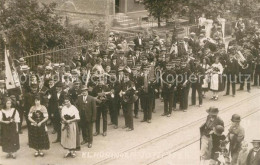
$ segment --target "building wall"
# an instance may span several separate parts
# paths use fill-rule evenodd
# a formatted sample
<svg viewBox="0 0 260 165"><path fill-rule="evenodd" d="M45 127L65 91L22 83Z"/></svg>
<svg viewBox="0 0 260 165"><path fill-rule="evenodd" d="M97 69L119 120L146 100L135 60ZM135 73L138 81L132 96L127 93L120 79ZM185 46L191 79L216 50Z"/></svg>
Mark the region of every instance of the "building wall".
<svg viewBox="0 0 260 165"><path fill-rule="evenodd" d="M110 1L108 0L39 0L40 2L47 3L56 2L58 6L57 5L57 9L59 9L74 12L95 13L93 14L106 14L107 10L107 1Z"/></svg>
<svg viewBox="0 0 260 165"><path fill-rule="evenodd" d="M138 2L139 1L133 0L127 0L127 12L134 12L146 10L145 9L143 4Z"/></svg>

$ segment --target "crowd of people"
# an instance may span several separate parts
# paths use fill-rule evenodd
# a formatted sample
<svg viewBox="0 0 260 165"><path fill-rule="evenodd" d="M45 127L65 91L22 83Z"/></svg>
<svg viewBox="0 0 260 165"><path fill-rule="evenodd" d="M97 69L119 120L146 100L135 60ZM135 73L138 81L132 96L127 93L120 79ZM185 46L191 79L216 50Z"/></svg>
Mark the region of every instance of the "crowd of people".
<svg viewBox="0 0 260 165"><path fill-rule="evenodd" d="M111 32L106 49L101 49L99 42L90 47L83 47L80 54L74 55L72 60L65 63L52 63L52 56L45 56L44 63L38 65L34 68L29 68L26 59L20 57L17 69L22 87L21 95L7 91L5 87L5 80L0 81L0 105L1 139L3 152L8 153L7 157L15 158L15 153L19 148L19 133L22 133L22 123L25 118L28 131L29 147L36 150L35 156L44 156L43 150L49 149L50 145L47 130L49 123L53 128L53 134L57 134L57 138L53 143L60 143L68 152L64 157L76 157L75 151L80 149L81 145L87 144L91 149L94 136L101 134L107 137L107 125L111 124L115 130L119 127L118 122L119 115L122 109L125 122L123 128L130 132L134 130L134 118L140 118L140 112L143 112L142 122L152 123L152 114L156 112L155 105L155 100L160 99L164 104L163 116L171 117L174 111L180 110L186 112L189 106L188 97L191 92L191 101L190 106L202 106L207 92L212 91L210 99L214 101L218 100L220 91L226 90L225 96L231 95L235 97L237 89L235 84L239 84L239 90L244 90L245 82L247 86L246 91L251 92L251 81L253 80L255 86L260 86L260 61L259 54L260 32L257 24L252 21L247 24L240 18L235 27L234 38L227 46L223 37L221 24L215 20L211 33L211 37L207 39L205 27L200 26L198 31L194 32L183 38L179 38L176 31L166 32L165 36L161 36L157 31L139 32L134 40L129 41L117 32ZM220 123L221 127L216 127L216 135L211 135L213 139L222 140L221 134L224 124ZM209 140L209 132L204 132L202 138L202 145ZM80 131L84 140L80 142ZM100 120L103 124L101 131ZM233 90L230 94L230 85ZM196 95L198 95L198 104ZM109 119L111 123L107 124Z"/></svg>

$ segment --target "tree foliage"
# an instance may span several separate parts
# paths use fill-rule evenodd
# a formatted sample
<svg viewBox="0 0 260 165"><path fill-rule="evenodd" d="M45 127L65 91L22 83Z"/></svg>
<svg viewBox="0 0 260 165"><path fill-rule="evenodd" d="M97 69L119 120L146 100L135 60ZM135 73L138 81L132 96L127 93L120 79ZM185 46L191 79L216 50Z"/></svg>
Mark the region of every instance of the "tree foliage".
<svg viewBox="0 0 260 165"><path fill-rule="evenodd" d="M43 49L55 47L59 45L64 45L68 41L68 37L70 37L70 33L67 29L62 26L60 17L54 13L54 9L56 5L52 3L48 5L44 4L39 4L37 0L10 0L2 10L0 17L0 22L2 23L2 27L4 31L10 47L13 50L17 53L23 54L27 52L31 52L31 53L39 51Z"/></svg>
<svg viewBox="0 0 260 165"><path fill-rule="evenodd" d="M149 11L150 15L158 19L158 21L159 21L163 18L167 19L176 14L179 15L185 15L191 17L198 18L203 13L205 13L207 18L215 19L218 15L231 15L234 17L253 17L255 14L258 8L257 3L258 5L258 0L144 0L144 4L146 9Z"/></svg>
<svg viewBox="0 0 260 165"><path fill-rule="evenodd" d="M150 15L157 19L158 19L158 26L160 26L160 23L161 19L168 19L172 17L172 15L182 11L183 7L186 6L188 1L186 0L144 0L144 4L146 9L149 11Z"/></svg>
<svg viewBox="0 0 260 165"><path fill-rule="evenodd" d="M91 30L87 27L82 27L75 25L71 25L68 20L64 26L64 19L59 15L55 11L56 4L54 3L48 4L40 3L36 0L8 0L5 4L4 0L1 0L0 9L0 31L4 32L5 36L8 41L10 51L17 57L38 52L45 50L49 50L58 47L70 46L91 40L101 36L104 31L102 31L103 27L98 20L94 21L98 24L94 26L94 30ZM89 26L92 28L91 22ZM104 41L104 38L101 40Z"/></svg>

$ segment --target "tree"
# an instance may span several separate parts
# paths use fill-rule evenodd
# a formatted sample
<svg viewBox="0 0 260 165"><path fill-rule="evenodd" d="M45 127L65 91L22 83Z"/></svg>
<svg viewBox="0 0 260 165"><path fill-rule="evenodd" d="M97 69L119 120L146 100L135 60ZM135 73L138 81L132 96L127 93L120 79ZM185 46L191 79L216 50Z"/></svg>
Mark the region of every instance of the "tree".
<svg viewBox="0 0 260 165"><path fill-rule="evenodd" d="M37 0L10 0L5 5L1 5L1 9L0 20L2 28L5 34L8 41L10 51L12 51L15 56L18 57L21 55L25 55L28 53L32 53L41 51L45 49L50 49L56 47L60 45L64 45L73 42L72 35L68 29L64 27L61 23L61 17L54 13L54 9L56 5L52 3L48 5L44 4L39 4Z"/></svg>
<svg viewBox="0 0 260 165"><path fill-rule="evenodd" d="M186 6L188 1L186 0L144 0L144 2L145 8L149 11L150 15L151 16L152 16L158 20L158 27L162 26L161 25L161 19L168 19L172 17L172 15L177 14L182 11L184 6Z"/></svg>

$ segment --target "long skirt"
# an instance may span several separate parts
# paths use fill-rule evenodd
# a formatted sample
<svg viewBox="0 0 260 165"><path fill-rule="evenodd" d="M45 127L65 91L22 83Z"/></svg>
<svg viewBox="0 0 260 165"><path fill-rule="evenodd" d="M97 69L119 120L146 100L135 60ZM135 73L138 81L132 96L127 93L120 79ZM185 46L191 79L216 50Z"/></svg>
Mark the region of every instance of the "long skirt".
<svg viewBox="0 0 260 165"><path fill-rule="evenodd" d="M80 139L78 126L77 122L72 122L74 123L66 124L62 124L61 139L61 144L63 148L68 149L75 150L79 150L80 148Z"/></svg>
<svg viewBox="0 0 260 165"><path fill-rule="evenodd" d="M16 131L18 130L17 125L16 123L11 123L9 124L3 124L1 125L2 141L2 151L7 153L14 152L18 151L20 149L19 136L18 132Z"/></svg>
<svg viewBox="0 0 260 165"><path fill-rule="evenodd" d="M213 74L212 76L211 74L210 86L210 90L214 91L218 91L219 89L219 75L217 74Z"/></svg>
<svg viewBox="0 0 260 165"><path fill-rule="evenodd" d="M43 123L43 125L40 126L42 127L32 126L31 124L29 131L29 147L34 149L37 150L48 150L50 147L49 139L46 127Z"/></svg>

